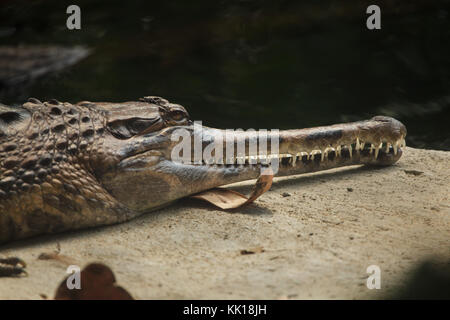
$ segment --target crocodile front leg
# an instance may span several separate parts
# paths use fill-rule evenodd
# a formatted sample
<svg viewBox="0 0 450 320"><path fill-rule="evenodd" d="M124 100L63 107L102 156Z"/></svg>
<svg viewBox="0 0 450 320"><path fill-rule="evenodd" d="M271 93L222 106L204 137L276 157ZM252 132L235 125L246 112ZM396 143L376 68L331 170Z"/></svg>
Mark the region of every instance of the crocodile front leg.
<svg viewBox="0 0 450 320"><path fill-rule="evenodd" d="M57 172L42 179L31 187L3 201L0 207L0 242L24 238L43 233L51 233L117 223L130 219L135 215L133 211L121 204L106 191L96 180L93 176L79 167L74 167L70 163L60 164Z"/></svg>

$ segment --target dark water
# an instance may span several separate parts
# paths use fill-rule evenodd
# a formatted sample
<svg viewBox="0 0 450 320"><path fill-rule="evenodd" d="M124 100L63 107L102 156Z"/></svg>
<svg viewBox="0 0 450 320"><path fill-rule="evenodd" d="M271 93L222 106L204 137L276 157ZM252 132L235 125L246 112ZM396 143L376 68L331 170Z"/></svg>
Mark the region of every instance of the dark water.
<svg viewBox="0 0 450 320"><path fill-rule="evenodd" d="M30 96L43 100L53 98L64 101L115 101L134 100L145 95L158 95L186 106L193 118L211 126L226 128L299 128L367 118L379 114L394 116L408 127L408 144L412 146L450 150L450 1L413 1L397 6L379 1L382 11L382 30L370 31L365 27L365 9L369 3L355 0L345 4L341 1L177 1L75 1L82 9L82 30L69 32L66 27L66 7L73 2L56 1L5 1L0 10L0 44L57 45L83 45L92 49L91 55L77 64L61 72L40 78L36 81L0 91L2 103L20 103Z"/></svg>

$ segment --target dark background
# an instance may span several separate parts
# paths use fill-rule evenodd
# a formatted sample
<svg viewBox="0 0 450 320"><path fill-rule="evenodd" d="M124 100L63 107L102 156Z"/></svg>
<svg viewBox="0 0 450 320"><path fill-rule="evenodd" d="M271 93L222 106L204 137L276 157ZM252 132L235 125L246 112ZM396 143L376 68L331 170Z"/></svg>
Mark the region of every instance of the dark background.
<svg viewBox="0 0 450 320"><path fill-rule="evenodd" d="M158 95L185 106L194 120L202 120L205 125L223 128L301 128L362 119L381 114L392 116L402 121L408 128L407 144L417 147L450 150L450 0L384 1L316 1L259 1L249 0L153 1L117 0L61 1L10 1L0 0L0 46L14 45L58 45L68 47L82 45L92 50L88 57L64 70L12 86L0 83L0 102L7 104L22 104L29 96L44 100L55 98L62 101L119 101L134 100L145 95ZM366 28L366 7L374 3L381 7L382 30L371 31ZM66 29L66 9L72 3L81 7L81 30ZM4 66L9 64L0 57L0 64Z"/></svg>

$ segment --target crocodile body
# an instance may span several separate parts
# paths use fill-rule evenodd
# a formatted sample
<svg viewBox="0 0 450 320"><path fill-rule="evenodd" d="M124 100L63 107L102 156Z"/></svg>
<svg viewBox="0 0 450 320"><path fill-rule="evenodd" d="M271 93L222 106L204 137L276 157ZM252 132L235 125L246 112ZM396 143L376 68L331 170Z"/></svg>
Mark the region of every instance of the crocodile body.
<svg viewBox="0 0 450 320"><path fill-rule="evenodd" d="M81 102L76 104L64 103L54 100L43 102L33 98L18 108L0 105L0 243L31 236L123 222L138 215L169 204L177 199L222 185L256 178L260 175L263 165L259 162L251 164L246 150L245 160L238 166L239 159L234 159L234 164L184 164L171 161L171 152L176 144L169 136L177 129L182 128L194 136L193 125L185 108L158 97L145 97L136 102L106 103ZM280 131L278 156L280 165L277 175L289 175L357 164L371 164L388 165L397 161L401 156L406 130L399 121L386 117L376 117L370 120L317 128ZM237 132L230 140L232 144L244 140L248 143L249 137ZM207 128L207 140L211 141L219 129Z"/></svg>

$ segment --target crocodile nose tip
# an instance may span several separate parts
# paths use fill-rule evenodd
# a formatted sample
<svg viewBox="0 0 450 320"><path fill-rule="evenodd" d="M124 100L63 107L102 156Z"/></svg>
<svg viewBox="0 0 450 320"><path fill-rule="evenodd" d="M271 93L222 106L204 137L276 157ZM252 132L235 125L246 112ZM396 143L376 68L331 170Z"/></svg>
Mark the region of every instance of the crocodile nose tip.
<svg viewBox="0 0 450 320"><path fill-rule="evenodd" d="M375 116L371 119L375 121L386 122L390 122L397 121L397 120L391 117L387 116L377 115L379 116Z"/></svg>
<svg viewBox="0 0 450 320"><path fill-rule="evenodd" d="M407 132L406 126L402 123L396 119L388 116L376 116L372 118L372 120L377 121L388 123L393 127L391 128L398 130L402 136L406 136Z"/></svg>

